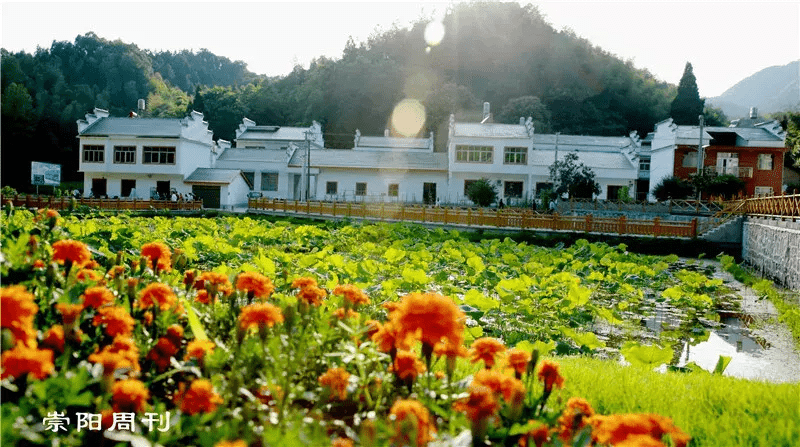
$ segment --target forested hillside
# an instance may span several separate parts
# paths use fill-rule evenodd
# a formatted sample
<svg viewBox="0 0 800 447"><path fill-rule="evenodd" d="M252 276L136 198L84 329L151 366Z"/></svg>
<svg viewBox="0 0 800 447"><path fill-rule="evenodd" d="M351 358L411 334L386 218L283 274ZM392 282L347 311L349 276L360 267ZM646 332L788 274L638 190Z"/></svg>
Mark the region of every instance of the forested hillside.
<svg viewBox="0 0 800 447"><path fill-rule="evenodd" d="M2 184L27 189L31 160L61 163L64 179L77 179L77 120L96 107L107 109L116 117L135 109L138 98L147 98L149 116L183 116L190 108L204 113L216 137L231 140L244 115L260 124L305 125L314 120L322 122L328 147L351 147L356 127L364 134L382 134L395 105L404 98L417 98L426 108L425 132L435 131L438 148L444 143L448 115L473 116L484 101L490 102L496 121L517 122L520 116L533 116L537 131L619 136L635 130L644 135L658 121L667 117L677 89L567 31L557 31L532 7L512 3L471 3L454 5L444 20L445 36L439 45L428 45L424 37L426 22L420 21L408 28L397 28L373 35L367 42L349 42L339 59L317 58L307 69L299 66L285 76L270 78L250 73L243 63L207 52L152 53L138 48L135 43L111 42L90 32L72 42L54 42L49 49L39 49L35 54L2 52Z"/></svg>

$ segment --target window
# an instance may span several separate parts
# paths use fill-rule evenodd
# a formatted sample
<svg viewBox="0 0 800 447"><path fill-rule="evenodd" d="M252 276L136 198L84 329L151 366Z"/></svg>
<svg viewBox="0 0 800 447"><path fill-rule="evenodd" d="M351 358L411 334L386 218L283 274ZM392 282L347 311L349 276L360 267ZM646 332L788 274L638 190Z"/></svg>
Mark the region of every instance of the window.
<svg viewBox="0 0 800 447"><path fill-rule="evenodd" d="M492 163L493 159L493 147L489 146L479 146L457 145L456 148L456 162L479 163Z"/></svg>
<svg viewBox="0 0 800 447"><path fill-rule="evenodd" d="M504 164L527 165L527 147L504 147Z"/></svg>
<svg viewBox="0 0 800 447"><path fill-rule="evenodd" d="M136 146L114 146L114 163L119 164L132 164L136 163Z"/></svg>
<svg viewBox="0 0 800 447"><path fill-rule="evenodd" d="M163 147L143 146L143 164L175 164L176 147Z"/></svg>
<svg viewBox="0 0 800 447"><path fill-rule="evenodd" d="M773 154L758 154L758 158L757 165L758 170L773 170Z"/></svg>
<svg viewBox="0 0 800 447"><path fill-rule="evenodd" d="M650 171L650 159L641 159L639 162L639 170L642 171Z"/></svg>
<svg viewBox="0 0 800 447"><path fill-rule="evenodd" d="M355 195L358 196L366 196L367 192L367 183L358 182L355 186Z"/></svg>
<svg viewBox="0 0 800 447"><path fill-rule="evenodd" d="M327 182L326 183L326 194L329 195L337 195L338 193L338 182L329 181Z"/></svg>
<svg viewBox="0 0 800 447"><path fill-rule="evenodd" d="M260 190L265 191L278 191L278 187L279 173L275 172L261 172L261 184Z"/></svg>
<svg viewBox="0 0 800 447"><path fill-rule="evenodd" d="M399 184L389 184L388 187L388 196L393 197L398 197L399 195Z"/></svg>
<svg viewBox="0 0 800 447"><path fill-rule="evenodd" d="M756 186L754 192L756 196L772 196L773 194L773 188L771 187L760 186Z"/></svg>
<svg viewBox="0 0 800 447"><path fill-rule="evenodd" d="M504 185L504 196L507 198L521 198L523 190L523 182L513 181L506 181Z"/></svg>
<svg viewBox="0 0 800 447"><path fill-rule="evenodd" d="M478 180L465 180L464 183L464 196L467 196L467 191L468 191L470 186L476 182Z"/></svg>
<svg viewBox="0 0 800 447"><path fill-rule="evenodd" d="M104 146L100 145L84 145L83 150L83 162L92 163L104 163Z"/></svg>
<svg viewBox="0 0 800 447"><path fill-rule="evenodd" d="M697 153L696 151L694 152L689 152L685 154L684 154L682 162L682 167L697 167Z"/></svg>
<svg viewBox="0 0 800 447"><path fill-rule="evenodd" d="M252 171L243 171L242 173L247 183L250 190L254 190L254 183L255 173Z"/></svg>
<svg viewBox="0 0 800 447"><path fill-rule="evenodd" d="M623 189L623 186L617 185L607 185L607 191L606 200L613 201L620 200L620 194Z"/></svg>

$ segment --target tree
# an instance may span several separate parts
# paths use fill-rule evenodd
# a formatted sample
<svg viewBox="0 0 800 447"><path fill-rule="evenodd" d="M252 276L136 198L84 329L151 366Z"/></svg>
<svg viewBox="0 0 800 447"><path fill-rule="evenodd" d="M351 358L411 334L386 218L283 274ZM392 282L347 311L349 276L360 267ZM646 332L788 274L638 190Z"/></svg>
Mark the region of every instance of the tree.
<svg viewBox="0 0 800 447"><path fill-rule="evenodd" d="M712 126L727 127L730 123L729 119L722 110L721 108L717 108L709 105L706 105L703 112L704 118L704 124L707 126Z"/></svg>
<svg viewBox="0 0 800 447"><path fill-rule="evenodd" d="M662 201L673 199L684 199L691 196L694 190L693 186L687 181L674 176L670 176L661 179L657 185L653 188L653 193L657 200Z"/></svg>
<svg viewBox="0 0 800 447"><path fill-rule="evenodd" d="M549 133L551 130L551 113L545 104L537 96L523 96L517 98L511 99L501 110L497 117L497 121L508 124L518 124L520 117L527 118L531 116L536 133Z"/></svg>
<svg viewBox="0 0 800 447"><path fill-rule="evenodd" d="M472 183L467 188L466 194L468 198L477 205L481 207L487 207L497 199L497 192L494 187L488 179L483 178Z"/></svg>
<svg viewBox="0 0 800 447"><path fill-rule="evenodd" d="M698 123L698 117L704 112L705 99L700 98L696 81L691 63L687 62L681 79L679 83L676 96L671 105L670 114L675 124L680 125L693 125Z"/></svg>
<svg viewBox="0 0 800 447"><path fill-rule="evenodd" d="M557 197L562 197L565 193L570 198L591 198L596 194L600 194L600 189L599 185L595 180L595 175L593 171L582 162L578 163L579 156L575 152L571 152L566 154L562 160L556 160L550 167L550 178L553 184L554 191Z"/></svg>

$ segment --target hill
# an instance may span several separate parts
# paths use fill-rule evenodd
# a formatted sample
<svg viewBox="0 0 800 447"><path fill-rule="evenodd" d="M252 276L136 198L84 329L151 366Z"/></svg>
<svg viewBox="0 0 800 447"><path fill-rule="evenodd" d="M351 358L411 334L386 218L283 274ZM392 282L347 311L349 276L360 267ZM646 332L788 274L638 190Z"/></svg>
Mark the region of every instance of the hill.
<svg viewBox="0 0 800 447"><path fill-rule="evenodd" d="M760 115L788 111L800 111L800 61L795 61L785 65L765 68L740 81L717 97L707 99L707 103L719 108L730 118L747 117L750 107L757 107Z"/></svg>

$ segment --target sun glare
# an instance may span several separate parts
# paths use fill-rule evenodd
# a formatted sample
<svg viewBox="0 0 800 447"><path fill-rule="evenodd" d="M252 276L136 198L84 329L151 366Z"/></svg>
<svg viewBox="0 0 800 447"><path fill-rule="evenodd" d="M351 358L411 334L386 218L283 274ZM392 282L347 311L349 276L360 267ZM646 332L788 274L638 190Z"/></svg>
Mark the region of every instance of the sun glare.
<svg viewBox="0 0 800 447"><path fill-rule="evenodd" d="M439 45L442 41L445 34L445 30L444 26L441 22L437 21L431 21L426 27L424 33L424 38L428 46L431 47Z"/></svg>
<svg viewBox="0 0 800 447"><path fill-rule="evenodd" d="M425 109L421 102L415 99L404 99L396 105L393 111L391 119L392 129L395 133L405 137L412 137L418 135L422 129L426 119L426 114Z"/></svg>

